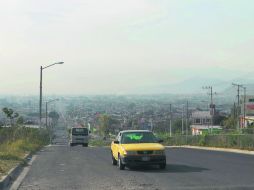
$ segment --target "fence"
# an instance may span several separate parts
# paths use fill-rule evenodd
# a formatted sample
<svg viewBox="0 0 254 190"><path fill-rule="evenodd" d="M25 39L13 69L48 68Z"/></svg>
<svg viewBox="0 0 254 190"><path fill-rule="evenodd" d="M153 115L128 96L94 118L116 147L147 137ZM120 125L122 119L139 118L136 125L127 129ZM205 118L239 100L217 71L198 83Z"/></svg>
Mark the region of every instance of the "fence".
<svg viewBox="0 0 254 190"><path fill-rule="evenodd" d="M221 134L219 135L205 135L189 136L191 135L185 136L175 136L169 137L167 136L163 138L165 142L165 144L170 145L187 145L200 146L219 147L234 148L241 149L254 150L254 134Z"/></svg>

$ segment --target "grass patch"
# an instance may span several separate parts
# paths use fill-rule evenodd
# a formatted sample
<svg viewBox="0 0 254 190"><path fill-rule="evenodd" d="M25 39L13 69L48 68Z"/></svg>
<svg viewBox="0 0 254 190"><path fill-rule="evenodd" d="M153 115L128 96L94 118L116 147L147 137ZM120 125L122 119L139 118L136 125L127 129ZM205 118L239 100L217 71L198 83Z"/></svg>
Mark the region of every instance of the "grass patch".
<svg viewBox="0 0 254 190"><path fill-rule="evenodd" d="M227 134L211 135L205 134L207 135L203 135L193 136L192 135L186 136L174 136L170 137L167 135L160 135L159 137L163 139L165 145L184 145L201 146L210 147L227 148L231 148L247 150L254 150L254 135L252 134Z"/></svg>
<svg viewBox="0 0 254 190"><path fill-rule="evenodd" d="M13 127L9 128L1 128L0 131L0 139L5 139L5 140L1 142L0 147L0 179L5 175L7 174L10 169L20 164L26 165L26 160L25 162L24 158L27 154L35 152L45 145L49 143L49 137L47 131L42 129L35 129L20 127ZM1 138L1 135L5 137ZM5 138L7 134L8 138Z"/></svg>
<svg viewBox="0 0 254 190"><path fill-rule="evenodd" d="M110 146L111 142L110 140L95 139L91 139L89 142L89 145L92 146L100 147L105 146Z"/></svg>
<svg viewBox="0 0 254 190"><path fill-rule="evenodd" d="M0 158L0 178L1 178L6 175L7 175L8 171L12 168L16 166L20 163L20 161L12 160L1 160Z"/></svg>

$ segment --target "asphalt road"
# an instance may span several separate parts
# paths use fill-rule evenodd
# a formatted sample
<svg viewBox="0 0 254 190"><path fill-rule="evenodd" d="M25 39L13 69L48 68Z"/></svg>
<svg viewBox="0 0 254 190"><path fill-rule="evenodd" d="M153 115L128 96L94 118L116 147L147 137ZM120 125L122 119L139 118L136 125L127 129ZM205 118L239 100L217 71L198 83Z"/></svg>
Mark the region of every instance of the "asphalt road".
<svg viewBox="0 0 254 190"><path fill-rule="evenodd" d="M60 146L56 146L48 147L39 152L36 159L32 165L30 170L19 188L21 190L70 190L75 189L108 190L147 190L196 189L200 190L207 189L254 189L254 156L231 153L189 149L179 148L167 149L167 167L164 171L154 167L128 169L121 171L115 166L111 165L110 148L87 148L79 146L70 148L66 145Z"/></svg>

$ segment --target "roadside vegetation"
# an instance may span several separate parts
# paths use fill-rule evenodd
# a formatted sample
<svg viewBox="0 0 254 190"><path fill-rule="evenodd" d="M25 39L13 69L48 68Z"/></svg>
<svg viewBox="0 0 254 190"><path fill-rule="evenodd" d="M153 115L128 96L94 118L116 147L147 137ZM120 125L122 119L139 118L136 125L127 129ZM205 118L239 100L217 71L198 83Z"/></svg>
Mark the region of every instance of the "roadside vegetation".
<svg viewBox="0 0 254 190"><path fill-rule="evenodd" d="M254 125L249 124L247 127L238 131L237 126L238 121L234 113L234 109L232 109L232 113L228 116L218 116L214 117L214 125L221 126L221 129L203 129L201 135L192 135L191 128L191 120L186 121L186 117L183 121L182 118L173 118L172 122L171 131L171 138L170 135L170 131L169 127L170 119L168 118L155 123L153 123L153 131L157 136L163 140L165 145L185 145L198 146L217 147L232 148L250 150L254 150ZM111 142L115 137L115 136L120 130L129 129L143 129L144 127L141 122L142 115L135 117L127 119L123 125L116 116L108 114L98 114L92 126L91 124L91 130L94 137L90 139L89 144L92 146L109 146ZM69 113L70 116L75 116L75 109L71 109ZM153 112L149 113L148 111L142 114L153 115ZM131 104L129 108L131 110L135 105Z"/></svg>
<svg viewBox="0 0 254 190"><path fill-rule="evenodd" d="M164 144L166 145L173 146L185 145L196 146L217 147L222 148L232 148L250 150L254 150L254 134L234 132L229 133L209 134L209 133L201 135L179 135L171 136L167 133L162 134L158 134L158 137L164 140Z"/></svg>
<svg viewBox="0 0 254 190"><path fill-rule="evenodd" d="M112 140L109 139L105 140L101 138L93 138L89 140L89 146L98 147L106 146L110 146L110 145L112 141Z"/></svg>
<svg viewBox="0 0 254 190"><path fill-rule="evenodd" d="M170 133L166 130L162 132L160 129L156 131L158 137L164 140L164 145L175 146L181 145L200 146L213 147L226 148L230 148L250 150L254 150L254 125L247 126L249 127L243 129L237 130L237 120L232 115L224 118L217 118L216 123L222 127L222 129L217 129L203 130L201 135L191 135L191 130L188 126L188 132L186 135L186 127L185 122L183 126L184 131L181 131L182 127L182 123L178 120L174 121L172 125L172 134L170 138ZM187 125L190 126L190 124Z"/></svg>
<svg viewBox="0 0 254 190"><path fill-rule="evenodd" d="M28 128L23 126L19 123L20 121L19 119L15 120L12 118L11 125L12 126L6 127L0 127L0 178L5 175L6 175L9 170L18 164L21 163L25 164L25 162L24 158L27 154L32 153L38 150L43 146L48 144L49 142L49 135L48 131L44 129L32 128Z"/></svg>

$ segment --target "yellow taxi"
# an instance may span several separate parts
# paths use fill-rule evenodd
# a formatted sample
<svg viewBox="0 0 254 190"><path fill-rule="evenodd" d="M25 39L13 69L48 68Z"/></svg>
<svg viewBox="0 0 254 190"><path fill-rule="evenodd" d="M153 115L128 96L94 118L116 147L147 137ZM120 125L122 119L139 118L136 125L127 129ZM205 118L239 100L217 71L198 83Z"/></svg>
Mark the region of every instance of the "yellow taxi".
<svg viewBox="0 0 254 190"><path fill-rule="evenodd" d="M157 139L151 131L147 130L127 130L123 131L120 131L115 140L111 143L112 163L114 165L118 165L120 170L124 170L126 165L128 167L139 165L159 165L160 169L165 169L166 165L166 161L165 148L164 146L160 144L162 140Z"/></svg>

